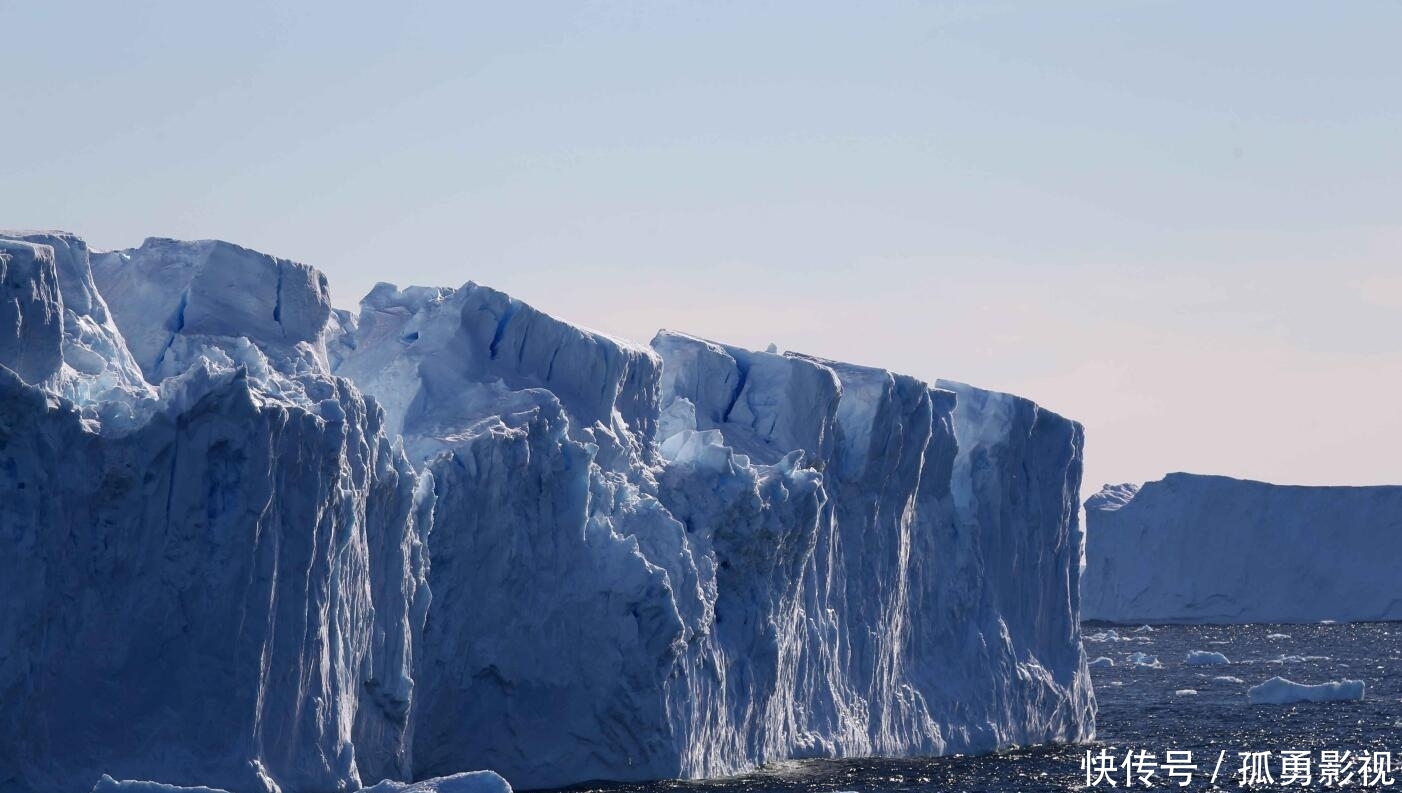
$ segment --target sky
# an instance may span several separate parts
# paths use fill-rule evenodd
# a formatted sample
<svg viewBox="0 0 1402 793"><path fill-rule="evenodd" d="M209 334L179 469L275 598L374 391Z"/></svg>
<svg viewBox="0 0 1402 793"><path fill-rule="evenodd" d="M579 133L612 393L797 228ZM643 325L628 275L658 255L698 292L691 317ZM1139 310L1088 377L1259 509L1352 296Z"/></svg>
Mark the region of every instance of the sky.
<svg viewBox="0 0 1402 793"><path fill-rule="evenodd" d="M70 229L99 249L137 246L147 236L224 240L314 265L328 274L337 304L351 309L376 281L434 285L489 284L574 323L645 342L662 326L761 350L765 345L1022 394L1086 425L1085 490L1187 470L1295 484L1402 484L1402 89L1402 2L1168 2L418 3L410 4L0 1L0 227Z"/></svg>

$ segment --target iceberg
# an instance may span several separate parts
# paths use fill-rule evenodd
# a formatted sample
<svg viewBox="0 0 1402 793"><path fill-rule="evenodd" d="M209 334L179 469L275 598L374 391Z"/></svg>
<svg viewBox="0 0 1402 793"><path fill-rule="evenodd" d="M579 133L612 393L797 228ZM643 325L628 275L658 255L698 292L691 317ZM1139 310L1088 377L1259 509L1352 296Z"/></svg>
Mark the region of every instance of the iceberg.
<svg viewBox="0 0 1402 793"><path fill-rule="evenodd" d="M1284 486L1222 477L1175 473L1140 487L1125 485L1109 486L1086 501L1086 562L1082 580L1084 618L1114 622L1283 623L1402 620L1402 585L1392 561L1402 556L1402 486L1350 487Z"/></svg>
<svg viewBox="0 0 1402 793"><path fill-rule="evenodd" d="M1332 659L1327 656L1315 656L1289 655L1283 654L1272 659L1266 659L1264 663L1277 663L1281 664L1292 663L1303 663L1315 661L1327 661Z"/></svg>
<svg viewBox="0 0 1402 793"><path fill-rule="evenodd" d="M183 787L142 780L116 780L104 773L92 789L92 793L228 793L228 791L200 786L193 786Z"/></svg>
<svg viewBox="0 0 1402 793"><path fill-rule="evenodd" d="M223 242L152 239L135 249L95 253L72 234L0 234L0 486L7 498L0 534L0 680L0 792L70 792L107 777L247 793L317 793L377 786L379 793L537 788L589 781L719 776L790 758L975 752L1094 736L1094 702L1079 624L1081 426L1020 397L792 353L750 351L666 330L642 345L570 325L489 287L375 287L355 314L331 307L325 277L313 268Z"/></svg>
<svg viewBox="0 0 1402 793"><path fill-rule="evenodd" d="M1141 652L1136 651L1128 655L1126 661L1129 665L1138 668L1149 668L1158 669L1163 667L1157 656L1151 655Z"/></svg>
<svg viewBox="0 0 1402 793"><path fill-rule="evenodd" d="M1226 656L1220 652L1196 650L1189 652L1185 660L1185 665L1195 666L1218 665L1227 665L1231 663Z"/></svg>
<svg viewBox="0 0 1402 793"><path fill-rule="evenodd" d="M1277 676L1247 690L1248 699L1251 704L1289 704L1301 702L1320 702L1364 700L1365 684L1360 680L1350 680L1334 681L1316 685L1302 684Z"/></svg>
<svg viewBox="0 0 1402 793"><path fill-rule="evenodd" d="M363 789L360 793L512 793L512 787L499 775L490 771L476 771L456 774L445 777L439 777L408 783L386 780L368 788Z"/></svg>

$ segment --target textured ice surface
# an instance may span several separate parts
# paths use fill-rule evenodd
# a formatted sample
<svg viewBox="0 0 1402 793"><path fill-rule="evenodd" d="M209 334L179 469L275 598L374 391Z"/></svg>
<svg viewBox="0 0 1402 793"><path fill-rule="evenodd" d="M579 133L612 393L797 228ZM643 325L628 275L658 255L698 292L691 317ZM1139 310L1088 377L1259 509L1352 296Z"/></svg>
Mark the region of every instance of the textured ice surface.
<svg viewBox="0 0 1402 793"><path fill-rule="evenodd" d="M1091 737L1094 707L1078 624L1080 426L1018 397L803 356L747 351L665 331L643 346L572 326L487 287L374 289L356 315L331 309L324 279L314 269L221 242L148 241L138 249L96 254L67 234L0 242L8 335L0 337L0 483L8 497L0 539L0 639L0 791L84 790L103 774L248 793L348 791L379 780L429 779L447 793L460 772L492 767L517 787L720 774L793 757L932 754Z"/></svg>
<svg viewBox="0 0 1402 793"><path fill-rule="evenodd" d="M61 232L0 232L0 278L5 294L0 305L0 357L15 364L9 367L24 381L76 402L92 418L121 422L134 411L150 406L154 392L144 379L92 277L87 246L80 238Z"/></svg>
<svg viewBox="0 0 1402 793"><path fill-rule="evenodd" d="M1248 699L1253 704L1288 704L1300 702L1316 702L1362 700L1365 694L1365 682L1360 680L1333 681L1315 685L1300 684L1278 676L1248 689Z"/></svg>
<svg viewBox="0 0 1402 793"><path fill-rule="evenodd" d="M1085 737L1091 720L1072 602L1078 543L1071 486L1078 473L1080 428L1023 400L953 385L967 397L889 372L789 355L747 351L665 331L643 348L570 326L492 290L470 284L458 290L375 288L342 344L336 371L382 401L412 456L432 473L438 495L430 544L434 605L421 643L415 753L417 774L442 774L469 764L497 769L519 788L595 779L718 775L790 757L936 753ZM500 724L502 729L463 731L463 722Z"/></svg>
<svg viewBox="0 0 1402 793"><path fill-rule="evenodd" d="M1086 502L1087 529L1086 566L1082 581L1084 618L1124 622L1316 622L1324 619L1362 621L1402 619L1402 577L1398 577L1396 560L1402 557L1402 487L1301 487L1177 473L1135 489L1131 486L1110 486Z"/></svg>
<svg viewBox="0 0 1402 793"><path fill-rule="evenodd" d="M20 329L21 349L49 349L45 371L29 370L35 384L16 376L12 347L0 361L0 603L0 790L69 791L90 788L100 774L233 790L334 790L408 772L412 645L427 606L421 538L433 493L381 430L381 412L347 382L318 367L304 338L287 345L281 335L261 345L212 319L183 326L202 333L188 367L153 386L143 381L91 280L86 247L61 235L30 251L30 295L45 295L60 260L75 271L76 301L53 295L48 316L65 318L52 327L36 320ZM183 281L143 252L125 252L119 280L132 289L144 277L187 290L186 307L205 305L199 279ZM283 326L309 328L326 318L313 281L293 300L285 283L279 312ZM157 338L171 315L120 298L112 311L136 338ZM220 260L228 271L262 267L261 256ZM71 364L96 349L113 357L104 367ZM209 245L160 243L195 258ZM253 330L276 333L270 304L267 321Z"/></svg>

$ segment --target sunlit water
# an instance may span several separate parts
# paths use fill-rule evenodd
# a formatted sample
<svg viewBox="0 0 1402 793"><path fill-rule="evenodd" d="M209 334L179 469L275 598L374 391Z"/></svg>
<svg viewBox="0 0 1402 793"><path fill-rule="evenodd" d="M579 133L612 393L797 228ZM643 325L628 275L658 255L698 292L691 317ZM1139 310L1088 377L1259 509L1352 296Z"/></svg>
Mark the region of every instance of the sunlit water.
<svg viewBox="0 0 1402 793"><path fill-rule="evenodd" d="M1402 623L1327 625L1163 626L1147 631L1091 623L1085 626L1087 657L1107 656L1115 661L1115 667L1092 669L1098 704L1098 741L1095 745L1036 748L987 756L900 760L813 761L788 764L728 780L577 787L601 793L826 793L830 791L1066 791L1086 788L1082 761L1088 748L1123 757L1126 751L1144 750L1161 759L1167 750L1189 750L1202 769L1186 791L1239 790L1235 775L1242 761L1237 752L1290 751L1393 751L1398 785L1383 790L1402 790ZM1306 684L1349 678L1366 681L1366 699L1361 702L1309 703L1283 706L1249 705L1246 689L1277 675ZM1191 650L1221 651L1232 663L1228 666L1187 666L1183 661ZM1125 662L1134 651L1157 657L1163 668L1137 668ZM1112 627L1123 640L1092 640ZM1207 780L1225 750L1216 786ZM1161 777L1154 780L1159 790L1180 789ZM1240 678L1241 683L1212 680L1220 675ZM1095 790L1123 790L1123 780L1117 789L1101 783Z"/></svg>

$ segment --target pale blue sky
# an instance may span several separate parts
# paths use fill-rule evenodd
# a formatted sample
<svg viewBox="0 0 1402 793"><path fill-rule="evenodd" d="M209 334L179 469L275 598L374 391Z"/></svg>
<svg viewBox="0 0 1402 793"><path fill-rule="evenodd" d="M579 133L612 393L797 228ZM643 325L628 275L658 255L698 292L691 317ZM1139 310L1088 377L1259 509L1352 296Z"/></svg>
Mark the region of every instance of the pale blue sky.
<svg viewBox="0 0 1402 793"><path fill-rule="evenodd" d="M470 279L501 288L564 318L645 342L660 325L760 348L765 344L1022 393L1087 424L1087 492L1105 481L1141 480L1179 469L1297 483L1402 483L1402 3L611 3L366 5L353 3L0 3L0 79L7 116L0 128L0 227L66 227L101 247L135 246L145 235L225 239L318 266L330 276L337 303L350 308L375 280L454 285Z"/></svg>

